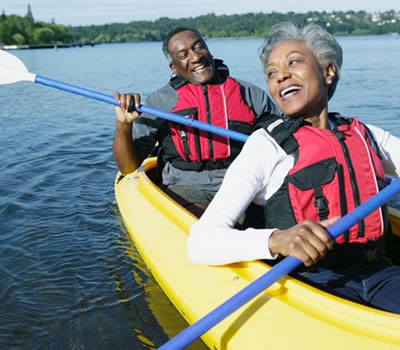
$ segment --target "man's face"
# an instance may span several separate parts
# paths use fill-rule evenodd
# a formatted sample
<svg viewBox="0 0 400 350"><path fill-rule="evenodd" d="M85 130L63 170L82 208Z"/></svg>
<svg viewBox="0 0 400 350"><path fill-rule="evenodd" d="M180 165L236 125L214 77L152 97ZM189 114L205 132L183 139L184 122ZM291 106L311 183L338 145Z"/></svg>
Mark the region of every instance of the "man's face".
<svg viewBox="0 0 400 350"><path fill-rule="evenodd" d="M194 85L200 85L209 83L212 81L214 74L214 63L213 58L208 49L203 39L196 33L189 30L185 30L174 35L170 40L168 46L168 50L173 60L170 66L171 70L177 75L187 80Z"/></svg>

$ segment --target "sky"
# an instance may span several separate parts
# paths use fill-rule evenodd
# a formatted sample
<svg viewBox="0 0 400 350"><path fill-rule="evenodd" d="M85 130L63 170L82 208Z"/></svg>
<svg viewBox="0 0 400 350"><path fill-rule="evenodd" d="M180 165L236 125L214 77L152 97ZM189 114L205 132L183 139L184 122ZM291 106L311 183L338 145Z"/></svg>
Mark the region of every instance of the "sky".
<svg viewBox="0 0 400 350"><path fill-rule="evenodd" d="M270 13L274 11L284 13L291 11L298 13L303 13L309 11L325 11L330 12L334 11L363 10L370 12L381 12L391 10L400 11L400 0L377 0L373 1L361 0L335 0L331 1L311 0L294 1L286 0L202 0L197 2L185 0L29 0L0 0L0 11L8 15L13 14L23 16L27 13L27 7L29 2L35 20L49 22L54 21L55 23L74 26L81 25L102 24L120 22L124 23L136 20L153 20L163 17L177 18L194 17L211 13L218 15L227 14L240 14L252 12L259 12Z"/></svg>

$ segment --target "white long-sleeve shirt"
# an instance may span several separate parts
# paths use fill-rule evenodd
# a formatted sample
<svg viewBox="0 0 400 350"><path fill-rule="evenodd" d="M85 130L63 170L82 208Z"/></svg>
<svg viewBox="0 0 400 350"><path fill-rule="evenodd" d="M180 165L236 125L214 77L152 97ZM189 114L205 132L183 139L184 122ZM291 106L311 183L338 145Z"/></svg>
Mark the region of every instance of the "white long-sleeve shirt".
<svg viewBox="0 0 400 350"><path fill-rule="evenodd" d="M191 229L188 244L188 255L190 260L194 262L211 265L222 265L236 262L260 259L275 259L276 255L271 254L268 247L269 236L277 229L259 229L249 228L245 230L239 230L233 227L253 200L257 205L265 205L266 201L280 188L289 171L294 166L294 159L292 155L288 155L265 130L259 129L248 138L241 152L229 168L218 192L200 219ZM386 174L394 176L400 176L400 139L379 128L369 125L368 126L376 141L382 155L383 164Z"/></svg>

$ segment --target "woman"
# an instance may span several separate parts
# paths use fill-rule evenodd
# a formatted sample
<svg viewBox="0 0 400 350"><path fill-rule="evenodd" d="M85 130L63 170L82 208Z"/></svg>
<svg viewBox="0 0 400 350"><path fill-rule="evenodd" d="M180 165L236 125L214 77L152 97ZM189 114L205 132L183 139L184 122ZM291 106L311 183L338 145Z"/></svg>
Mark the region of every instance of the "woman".
<svg viewBox="0 0 400 350"><path fill-rule="evenodd" d="M290 255L299 259L306 265L297 271L298 276L319 287L352 300L400 314L400 299L397 291L400 286L400 267L395 266L386 258L382 245L387 219L384 208L378 210L333 242L325 229L340 217L376 193L384 186L385 173L396 176L400 174L400 140L379 128L364 125L355 119L328 113L328 100L332 97L339 79L342 60L342 50L335 38L318 25L308 25L302 29L286 22L273 26L261 49L260 56L267 79L269 92L275 103L285 116L286 121L270 115L250 137L239 156L228 170L221 188L200 220L192 228L188 244L188 256L193 262L215 265L258 259L275 259ZM237 230L235 225L251 201L265 206L266 221L264 229Z"/></svg>

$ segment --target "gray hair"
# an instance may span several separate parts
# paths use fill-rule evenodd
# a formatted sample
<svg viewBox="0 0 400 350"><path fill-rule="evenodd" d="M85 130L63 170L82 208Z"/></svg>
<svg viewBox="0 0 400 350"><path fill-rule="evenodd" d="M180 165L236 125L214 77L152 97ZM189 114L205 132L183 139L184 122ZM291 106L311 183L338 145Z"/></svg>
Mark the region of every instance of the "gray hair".
<svg viewBox="0 0 400 350"><path fill-rule="evenodd" d="M321 67L325 67L329 64L335 65L336 70L336 75L328 89L328 100L332 97L336 89L337 82L339 81L341 68L343 60L342 48L333 35L329 33L323 28L316 24L309 24L303 27L299 27L291 22L282 22L272 27L259 50L259 57L260 57L264 73L266 74L266 69L271 51L277 46L284 41L289 40L299 40L304 42L313 52Z"/></svg>

